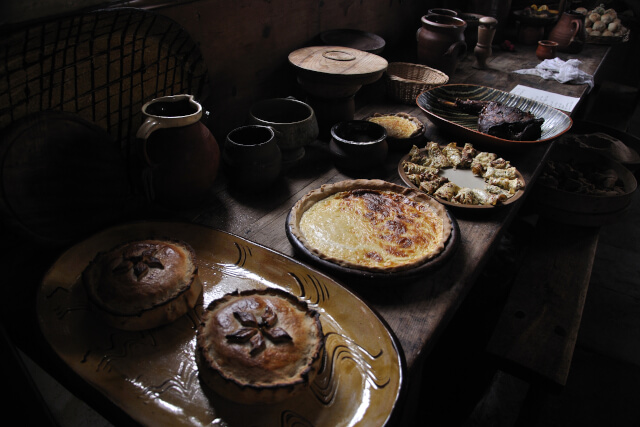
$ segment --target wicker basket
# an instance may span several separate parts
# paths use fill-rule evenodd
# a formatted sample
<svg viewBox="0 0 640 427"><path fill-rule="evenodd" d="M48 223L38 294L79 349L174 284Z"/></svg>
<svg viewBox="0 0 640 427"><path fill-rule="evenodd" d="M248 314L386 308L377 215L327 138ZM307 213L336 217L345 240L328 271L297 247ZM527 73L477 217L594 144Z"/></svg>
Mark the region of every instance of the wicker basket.
<svg viewBox="0 0 640 427"><path fill-rule="evenodd" d="M402 62L389 63L386 73L387 90L389 97L397 101L408 104L415 103L417 96L422 92L445 84L449 81L449 77L444 73L438 70L422 65Z"/></svg>

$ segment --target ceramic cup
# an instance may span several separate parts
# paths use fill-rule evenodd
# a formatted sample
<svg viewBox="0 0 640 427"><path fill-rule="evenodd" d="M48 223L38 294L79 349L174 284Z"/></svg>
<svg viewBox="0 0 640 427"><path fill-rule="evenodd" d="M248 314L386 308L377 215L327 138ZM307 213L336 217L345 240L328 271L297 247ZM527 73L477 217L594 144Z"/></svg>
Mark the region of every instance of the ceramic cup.
<svg viewBox="0 0 640 427"><path fill-rule="evenodd" d="M382 163L385 159L388 152L387 133L385 128L376 123L364 120L351 120L338 123L331 128L331 140L329 146L331 155L335 165L339 168L356 171L364 171L372 168Z"/></svg>
<svg viewBox="0 0 640 427"><path fill-rule="evenodd" d="M268 126L254 125L249 125L234 129L227 135L223 152L223 159L231 185L244 191L251 192L264 189L272 185L281 172L282 162L281 152L277 144L274 129Z"/></svg>
<svg viewBox="0 0 640 427"><path fill-rule="evenodd" d="M305 153L304 147L316 139L319 134L318 124L314 110L307 104L294 98L275 98L258 101L252 106L249 112L249 122L253 124L272 127L275 131L277 142L282 154L283 170L290 168L300 161Z"/></svg>
<svg viewBox="0 0 640 427"><path fill-rule="evenodd" d="M536 50L536 55L538 59L543 60L548 59L552 59L556 57L556 51L558 46L557 42L549 40L538 40L538 46Z"/></svg>

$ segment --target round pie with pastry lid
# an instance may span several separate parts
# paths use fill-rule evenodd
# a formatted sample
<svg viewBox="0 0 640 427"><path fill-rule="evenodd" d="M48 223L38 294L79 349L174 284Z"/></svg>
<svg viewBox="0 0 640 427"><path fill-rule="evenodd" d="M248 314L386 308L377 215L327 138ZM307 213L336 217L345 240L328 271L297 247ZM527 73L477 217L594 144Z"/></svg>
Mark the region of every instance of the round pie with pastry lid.
<svg viewBox="0 0 640 427"><path fill-rule="evenodd" d="M306 303L288 292L274 288L265 288L230 293L210 304L205 310L197 335L197 359L201 377L205 384L221 396L233 401L248 404L279 402L293 396L309 386L317 374L321 364L324 350L324 336L318 312L310 308Z"/></svg>
<svg viewBox="0 0 640 427"><path fill-rule="evenodd" d="M292 235L308 250L321 259L349 268L374 272L396 272L409 270L419 266L436 257L444 250L453 228L445 207L424 193L382 180L362 180L345 181L324 185L301 198L291 210L289 225Z"/></svg>
<svg viewBox="0 0 640 427"><path fill-rule="evenodd" d="M108 324L119 329L130 330L144 330L170 323L182 316L194 307L203 289L198 273L194 251L190 245L180 240L151 238L147 239L123 243L109 250L98 253L82 273L82 281L92 310Z"/></svg>

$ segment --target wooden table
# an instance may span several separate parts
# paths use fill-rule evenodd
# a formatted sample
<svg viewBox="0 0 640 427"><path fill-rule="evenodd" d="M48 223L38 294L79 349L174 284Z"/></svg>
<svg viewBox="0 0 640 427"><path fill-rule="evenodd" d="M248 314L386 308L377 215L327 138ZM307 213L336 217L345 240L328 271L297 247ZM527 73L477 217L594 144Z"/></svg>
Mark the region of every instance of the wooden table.
<svg viewBox="0 0 640 427"><path fill-rule="evenodd" d="M518 212L543 166L551 145L544 144L504 154L521 171L526 182L525 196L509 207L480 213L455 212L461 234L461 243L456 253L443 268L412 283L395 286L369 288L340 281L360 295L381 315L398 338L405 355L408 369L407 379L419 377L421 363L431 350L480 274L501 236ZM191 212L184 217L194 222L223 229L293 257L295 253L284 232L285 219L290 209L300 197L324 184L355 178L376 178L402 184L397 172L398 161L406 152L391 153L383 169L364 175L345 175L332 166L326 141L317 141L307 148L307 155L299 167L289 172L267 193L257 196L228 190L223 178L217 183L216 196L220 202L208 208ZM461 63L449 83L464 83L484 85L507 91L520 84L582 99L587 96L588 86L563 84L533 76L510 73L517 69L534 67L539 63L533 47L518 46L516 53L498 51L487 61L489 68L482 70L474 69L475 59L471 53ZM356 112L356 118L363 118L375 112L385 113L403 111L418 117L427 125L426 138L440 143L451 142L450 137L438 131L417 106L394 104L380 98L380 82L362 96L369 97ZM606 46L587 45L581 55L573 55L582 61L581 69L592 75L596 74L608 51ZM570 57L561 54L560 58L565 60Z"/></svg>
<svg viewBox="0 0 640 427"><path fill-rule="evenodd" d="M461 241L458 249L449 262L437 271L411 283L378 287L354 286L347 281L341 281L345 286L350 287L378 312L398 338L406 359L406 379L410 390L418 385L412 380L419 377L423 360L437 344L439 336L446 327L478 278L501 236L518 212L541 170L550 148L550 144L543 144L504 154L521 171L526 182L525 196L509 207L478 213L454 212L460 228ZM307 153L299 167L286 173L269 191L258 194L245 193L229 187L224 174L218 179L211 198L204 207L178 212L156 212L157 216L171 216L227 231L295 258L294 251L285 234L285 219L293 204L308 192L324 184L352 178L376 178L402 184L397 172L398 161L406 152L390 153L388 160L381 169L365 175L351 176L341 173L332 166L327 141L316 141L307 148ZM584 99L587 94L587 85L570 85L512 73L516 69L534 67L539 62L535 56L533 47L518 46L516 52L495 51L488 61L489 69L479 71L472 66L476 62L471 53L462 61L450 82L484 85L508 91L520 84ZM367 99L356 111L356 118L364 117L374 112L406 112L414 115L426 122L426 137L440 143L451 142L450 137L438 131L417 106L387 103L377 90L384 86L374 84L361 95ZM43 342L34 342L33 337L40 338L37 330L25 338L15 326L7 325L9 334L17 344L46 369L62 369L50 357ZM594 76L609 51L605 46L587 45L582 53L573 56L583 61L581 69ZM88 398L101 410L112 411L108 403L93 400L97 392ZM69 383L68 372L52 372L63 383ZM562 59L569 58L560 53Z"/></svg>
<svg viewBox="0 0 640 427"><path fill-rule="evenodd" d="M524 197L513 206L481 214L456 212L461 231L462 243L452 260L438 272L408 285L387 287L383 290L376 289L354 288L381 314L399 338L406 356L409 369L430 349L439 333L473 284L501 233L515 215ZM326 183L355 178L376 178L402 184L397 172L398 161L406 152L391 153L383 169L364 175L345 175L332 166L326 141L317 141L307 149L308 154L299 167L291 171L267 193L258 196L236 191L228 191L224 177L217 182L216 194L219 202L210 207L185 213L185 218L194 222L223 229L291 256L295 253L284 232L285 218L293 204L306 193ZM518 83L571 96L583 98L586 94L586 85L565 85L535 77L508 73L515 69L534 66L539 62L535 56L533 48L518 47L518 52L512 53L497 52L488 62L491 68L486 70L477 70L472 67L475 60L470 56L463 60L450 83L465 83L485 85L508 91ZM505 154L522 173L527 184L526 195L539 173L551 145L544 144ZM403 111L418 117L427 124L426 138L442 143L452 141L449 137L440 133L417 106L383 103L362 105L356 112L356 118L362 118L374 112L394 112ZM595 73L606 53L606 47L588 45L585 49L583 70L591 74Z"/></svg>

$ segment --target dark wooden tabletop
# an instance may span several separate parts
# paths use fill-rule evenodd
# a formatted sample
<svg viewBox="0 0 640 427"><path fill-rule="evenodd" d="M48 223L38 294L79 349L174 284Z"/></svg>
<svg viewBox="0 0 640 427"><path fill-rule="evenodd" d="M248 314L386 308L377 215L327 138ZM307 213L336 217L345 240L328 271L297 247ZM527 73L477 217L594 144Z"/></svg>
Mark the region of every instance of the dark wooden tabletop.
<svg viewBox="0 0 640 427"><path fill-rule="evenodd" d="M524 197L507 207L486 211L465 212L458 209L453 213L460 227L461 243L455 255L438 271L410 283L382 286L368 286L343 280L339 281L362 296L385 320L398 338L405 353L408 369L412 370L437 341L437 336L447 324L470 289L491 253L502 232L513 219L539 173L550 148L550 144L540 144L502 154L518 167L527 183ZM209 207L184 213L187 220L228 231L292 257L296 256L285 232L285 221L290 209L302 196L324 184L355 178L375 178L403 184L397 172L398 161L406 152L390 152L384 167L366 174L348 175L333 167L327 142L319 140L307 147L305 157L300 165L289 171L267 192L257 195L228 187L223 175L216 185L217 202ZM450 83L465 83L483 85L507 91L520 84L582 99L588 94L588 85L563 84L535 76L515 74L510 71L523 68L532 68L539 63L533 47L521 46L514 52L496 51L488 61L489 68L484 70L474 69L475 59L471 52L462 60ZM426 138L441 143L451 142L451 137L439 131L416 105L394 104L384 99L378 100L375 93L370 98L375 101L365 103L357 109L356 118L363 118L375 112L385 113L402 111L417 116L426 124ZM570 56L582 60L581 69L594 76L609 50L604 46L587 45L582 53ZM362 90L376 91L384 85ZM570 59L560 53L560 59Z"/></svg>
<svg viewBox="0 0 640 427"><path fill-rule="evenodd" d="M341 279L337 280L362 297L384 320L397 337L406 359L408 379L421 368L421 362L437 343L439 337L473 286L500 238L519 210L541 170L551 145L537 144L526 149L500 154L516 165L527 183L524 197L509 206L489 210L451 211L460 228L460 243L456 252L440 269L408 283L386 283L379 286L370 286ZM178 216L185 220L227 231L294 258L296 254L285 233L286 218L291 208L302 196L324 184L355 178L376 178L402 184L397 172L398 161L406 152L391 152L383 167L365 174L348 175L336 169L332 164L327 140L318 140L308 146L301 164L285 173L271 188L258 194L241 191L230 186L224 174L220 174L211 197L204 206L178 212ZM588 85L564 84L534 76L514 74L513 70L534 67L540 62L535 56L535 47L518 46L515 52L496 50L488 60L489 68L484 70L474 68L475 60L471 52L460 63L449 83L466 83L487 86L507 91L519 84L584 99L588 93ZM452 138L438 130L417 106L391 103L378 92L385 86L380 82L361 89L356 118L361 118L376 112L405 112L419 117L426 125L425 138L441 143L449 143ZM572 55L559 54L561 59L577 58L582 62L580 69L594 76L609 51L606 46L587 45L581 53ZM38 348L31 343L25 347Z"/></svg>

